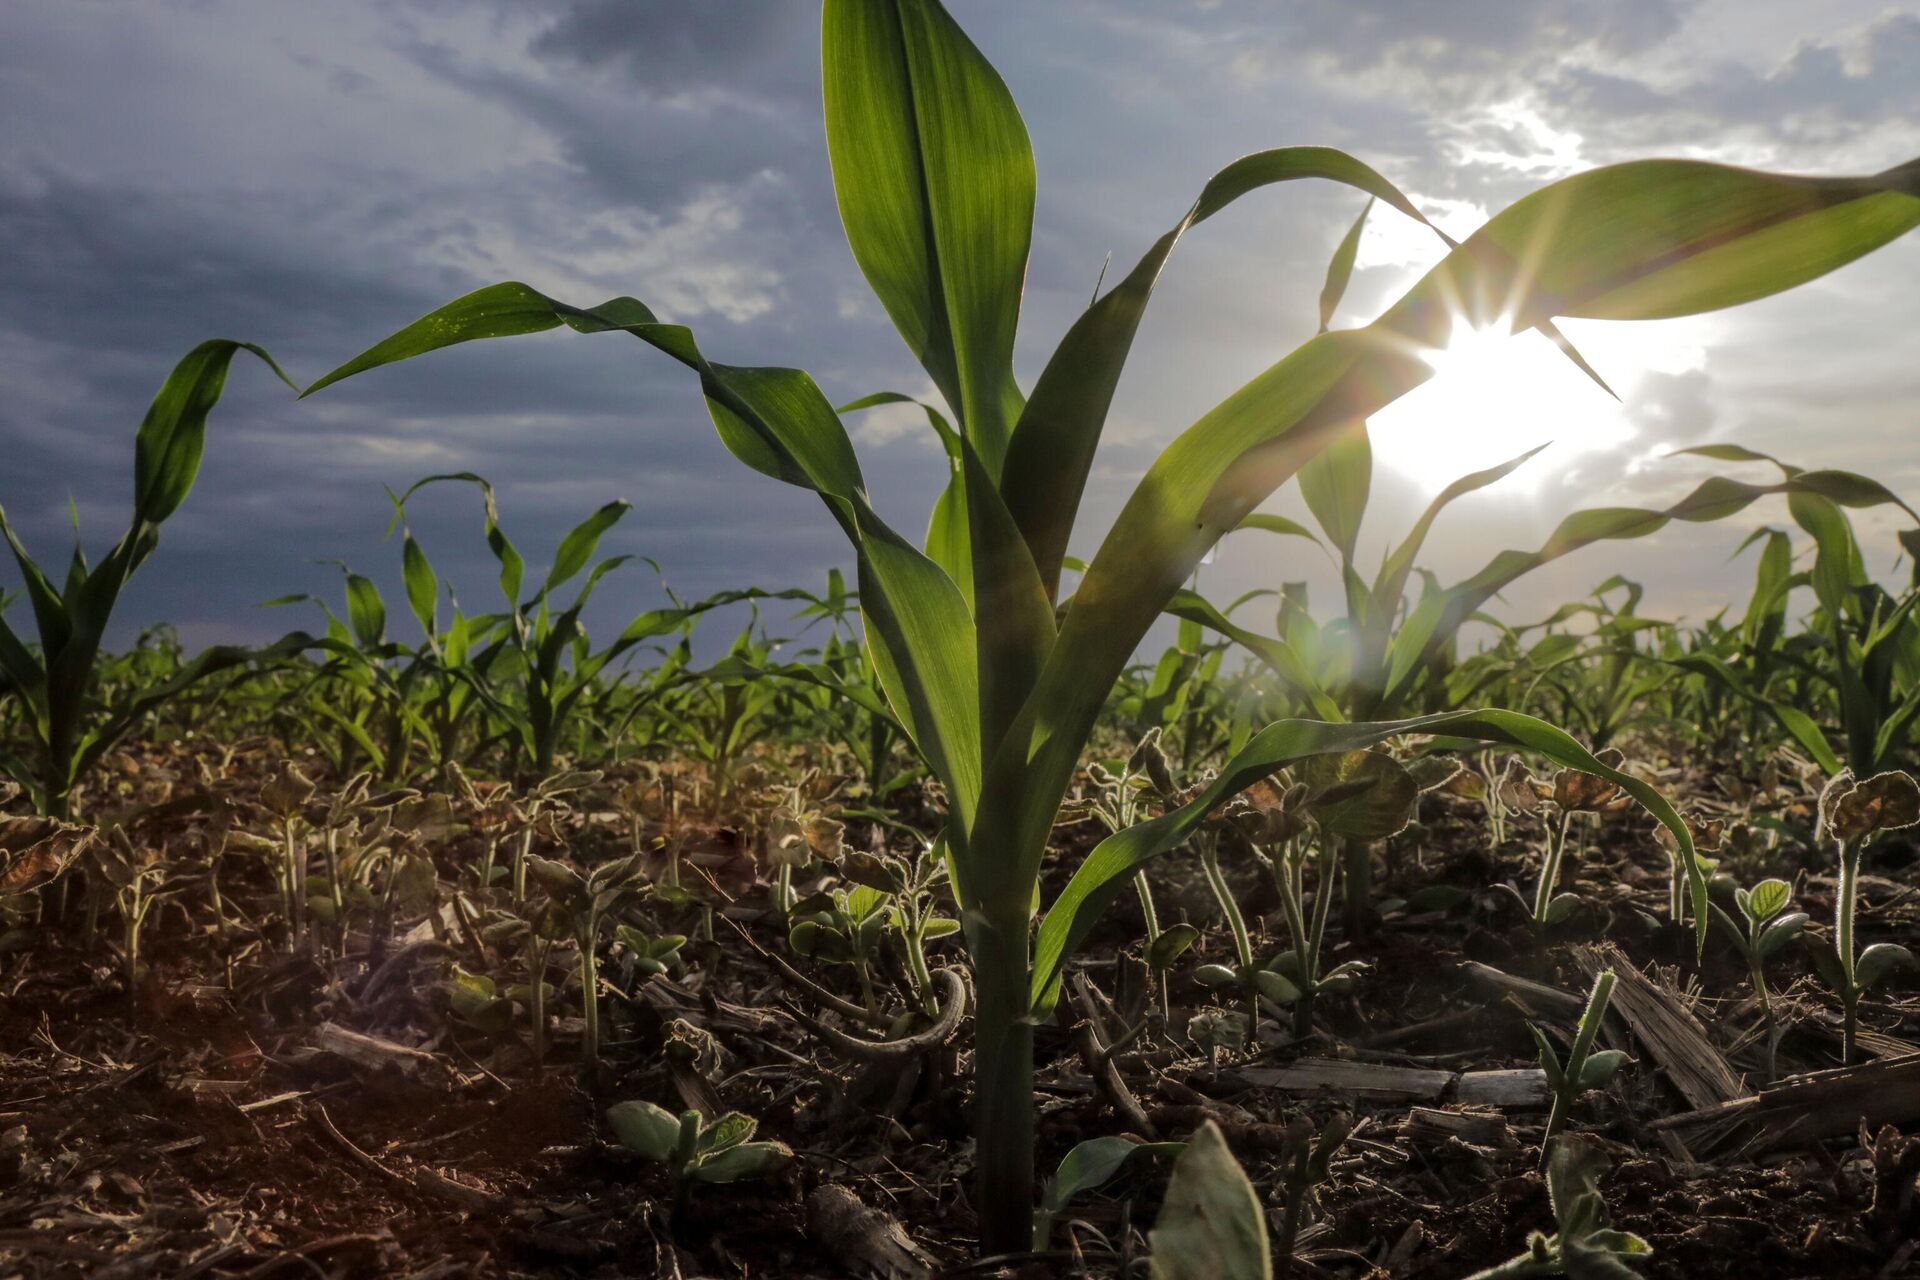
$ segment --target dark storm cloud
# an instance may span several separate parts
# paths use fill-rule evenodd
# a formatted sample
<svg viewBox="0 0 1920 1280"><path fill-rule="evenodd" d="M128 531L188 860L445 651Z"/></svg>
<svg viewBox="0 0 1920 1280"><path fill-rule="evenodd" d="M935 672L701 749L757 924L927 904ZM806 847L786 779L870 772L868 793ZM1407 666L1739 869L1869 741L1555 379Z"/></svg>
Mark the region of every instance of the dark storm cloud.
<svg viewBox="0 0 1920 1280"><path fill-rule="evenodd" d="M0 48L0 368L0 497L40 547L61 545L70 490L97 545L123 521L131 433L166 368L197 339L216 333L264 342L305 380L447 297L513 277L582 304L628 293L694 328L716 359L808 367L832 397L927 386L864 285L842 239L821 137L815 4L596 0L536 4L369 0L323 7L195 0L191 3L14 7ZM1804 162L1822 146L1864 153L1894 145L1920 79L1920 20L1909 5L1821 24L1774 7L1737 57L1701 43L1731 11L1679 0L1475 4L964 0L953 8L1023 103L1043 176L1018 367L1029 383L1058 333L1085 303L1108 252L1120 272L1181 214L1207 175L1245 150L1307 140L1348 146L1418 194L1490 210L1552 174L1535 153L1563 134L1585 163L1637 148L1736 142ZM813 497L748 475L723 450L685 373L627 338L562 335L461 349L358 379L298 404L261 369L239 364L214 424L201 483L128 598L122 633L157 617L183 622L190 640L266 635L302 619L249 606L292 589L338 592L327 555L394 577L382 486L469 467L499 479L508 529L535 561L580 514L617 495L636 505L607 548L656 556L680 590L816 582L844 553ZM1086 551L1158 445L1308 334L1325 255L1359 204L1350 192L1314 185L1262 194L1196 232L1164 276L1104 447L1076 546ZM1629 400L1635 449L1582 460L1583 498L1636 496L1630 461L1648 446L1734 434L1768 447L1843 403L1848 421L1789 453L1804 461L1846 466L1862 441L1884 450L1911 382L1865 329L1906 315L1920 255L1901 245L1876 273L1729 324L1703 367L1654 370ZM902 530L918 531L943 465L911 415L880 416L855 428L870 486ZM470 606L492 604L474 496L448 487L416 501L412 525ZM1538 518L1521 504L1490 504L1472 540L1435 542L1439 560L1483 550L1487 537L1537 540ZM1408 264L1362 260L1348 312L1363 317L1405 285ZM1380 478L1380 513L1419 500L1399 477ZM1228 553L1222 581L1272 577ZM650 603L646 574L604 605Z"/></svg>

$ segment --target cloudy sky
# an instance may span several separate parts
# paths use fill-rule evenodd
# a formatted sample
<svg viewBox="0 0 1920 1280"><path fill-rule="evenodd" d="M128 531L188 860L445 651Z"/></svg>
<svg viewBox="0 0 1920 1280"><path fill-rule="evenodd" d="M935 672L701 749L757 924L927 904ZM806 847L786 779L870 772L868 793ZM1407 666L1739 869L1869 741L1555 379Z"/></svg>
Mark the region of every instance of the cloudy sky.
<svg viewBox="0 0 1920 1280"><path fill-rule="evenodd" d="M133 430L168 367L199 339L219 335L264 343L304 382L440 301L512 277L582 305L629 293L696 330L715 359L807 367L832 397L930 389L862 281L841 236L827 169L818 96L817 6L804 0L336 0L11 0L0 22L0 503L44 557L63 558L70 494L96 552L124 526ZM1009 82L1033 134L1041 187L1018 367L1029 382L1112 256L1124 268L1180 216L1209 173L1244 151L1301 141L1339 145L1376 165L1456 234L1538 184L1590 165L1643 155L1687 155L1804 172L1872 172L1920 155L1920 3L1846 0L1288 0L953 0L955 13ZM465 348L358 379L299 404L257 364L236 364L196 491L123 603L120 639L145 622L172 620L189 642L264 638L312 619L254 607L291 590L339 593L335 557L393 584L398 562L384 490L437 470L474 469L495 479L507 528L535 564L574 519L615 496L635 506L604 546L655 557L680 592L820 583L843 549L815 499L744 471L715 440L691 378L636 342L561 334ZM1509 483L1461 504L1428 558L1448 578L1469 572L1501 545L1531 545L1572 505L1670 500L1706 470L1660 453L1731 438L1808 465L1858 467L1919 498L1919 234L1808 288L1727 314L1647 326L1568 325L1625 401L1610 403L1533 337L1500 348L1503 379L1476 353L1378 421L1373 544L1398 531L1445 480L1549 438L1557 443ZM1247 200L1187 238L1162 283L1117 403L1075 544L1087 553L1153 453L1205 409L1311 334L1324 262L1362 201L1350 190L1293 184ZM1648 582L1650 608L1696 618L1744 595L1748 569L1726 566L1742 528L1706 525L1572 558L1509 597L1516 618L1623 571ZM872 490L901 527L920 526L945 465L923 424L880 412L856 430ZM449 485L416 500L412 526L469 608L495 606L475 494ZM1346 320L1369 319L1434 258L1436 245L1398 214L1378 212L1363 242ZM1324 574L1312 555L1267 539L1226 548L1206 577L1221 592ZM658 598L649 572L603 590L602 624ZM1867 520L1875 569L1892 566L1887 527Z"/></svg>

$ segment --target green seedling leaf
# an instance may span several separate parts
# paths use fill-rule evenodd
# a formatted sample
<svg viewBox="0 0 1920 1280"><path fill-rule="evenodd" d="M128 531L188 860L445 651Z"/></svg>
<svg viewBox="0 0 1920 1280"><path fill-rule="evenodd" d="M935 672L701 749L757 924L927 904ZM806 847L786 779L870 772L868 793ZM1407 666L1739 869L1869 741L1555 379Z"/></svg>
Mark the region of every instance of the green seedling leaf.
<svg viewBox="0 0 1920 1280"><path fill-rule="evenodd" d="M745 1142L704 1160L693 1167L692 1176L700 1181L710 1183L726 1183L764 1177L777 1171L793 1160L795 1154L783 1142Z"/></svg>
<svg viewBox="0 0 1920 1280"><path fill-rule="evenodd" d="M1756 923L1764 923L1783 911L1791 898L1791 887L1786 881L1778 879L1767 879L1754 886L1750 892L1737 896L1746 915Z"/></svg>
<svg viewBox="0 0 1920 1280"><path fill-rule="evenodd" d="M737 1146L751 1138L756 1130L757 1120L740 1112L730 1112L703 1129L699 1136L697 1149L700 1154L717 1154Z"/></svg>
<svg viewBox="0 0 1920 1280"><path fill-rule="evenodd" d="M1152 970L1163 971L1171 968L1181 954L1189 949L1199 936L1199 930L1190 924L1178 923L1166 927L1146 950L1144 957L1146 963Z"/></svg>
<svg viewBox="0 0 1920 1280"><path fill-rule="evenodd" d="M651 1160L666 1161L673 1157L680 1137L681 1123L680 1117L644 1099L617 1103L607 1109L606 1116L617 1142Z"/></svg>
<svg viewBox="0 0 1920 1280"><path fill-rule="evenodd" d="M1871 987L1895 967L1912 968L1915 964L1915 957L1906 947L1891 943L1876 943L1861 952L1854 966L1855 988L1863 991Z"/></svg>
<svg viewBox="0 0 1920 1280"><path fill-rule="evenodd" d="M1209 1119L1195 1133L1178 1159L1150 1239L1152 1280L1270 1280L1272 1273L1264 1211L1252 1186L1230 1151L1217 1125Z"/></svg>
<svg viewBox="0 0 1920 1280"><path fill-rule="evenodd" d="M1552 1090L1557 1094L1564 1084L1565 1076L1558 1048L1545 1031L1530 1021L1527 1026L1536 1044L1538 1060Z"/></svg>
<svg viewBox="0 0 1920 1280"><path fill-rule="evenodd" d="M1195 970L1194 977L1202 986L1217 989L1233 986L1239 983L1239 975L1230 967L1215 963L1200 966Z"/></svg>
<svg viewBox="0 0 1920 1280"><path fill-rule="evenodd" d="M1282 975L1268 968L1254 972L1253 983L1260 995L1277 1004L1288 1005L1299 999L1301 994L1300 989Z"/></svg>
<svg viewBox="0 0 1920 1280"><path fill-rule="evenodd" d="M1628 1061L1628 1055L1622 1050L1601 1050L1590 1053L1582 1067L1580 1085L1582 1089L1603 1089L1621 1067Z"/></svg>
<svg viewBox="0 0 1920 1280"><path fill-rule="evenodd" d="M1834 950L1830 939L1809 935L1810 941L1807 952L1816 971L1825 985L1834 990L1844 992L1847 985L1845 972Z"/></svg>
<svg viewBox="0 0 1920 1280"><path fill-rule="evenodd" d="M1806 913L1792 913L1773 920L1760 934L1756 946L1759 957L1763 959L1769 958L1780 951L1808 923L1809 917Z"/></svg>

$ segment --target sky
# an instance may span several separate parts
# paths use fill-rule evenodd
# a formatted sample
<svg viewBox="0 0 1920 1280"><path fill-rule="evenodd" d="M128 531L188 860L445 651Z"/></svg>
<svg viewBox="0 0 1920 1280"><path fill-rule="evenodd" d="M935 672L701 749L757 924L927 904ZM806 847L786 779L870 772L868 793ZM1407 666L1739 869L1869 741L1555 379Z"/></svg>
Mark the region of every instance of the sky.
<svg viewBox="0 0 1920 1280"><path fill-rule="evenodd" d="M331 0L6 0L0 22L0 504L44 561L65 561L71 498L95 556L125 527L137 423L172 363L207 336L261 342L303 383L436 305L480 285L513 278L582 306L627 293L694 331L715 360L807 368L836 402L881 389L933 394L845 248L827 169L818 86L818 5L800 0ZM1763 0L952 0L951 9L1008 82L1031 131L1041 183L1016 369L1028 386L1111 260L1122 271L1182 215L1210 173L1244 152L1298 142L1339 146L1372 163L1457 236L1530 189L1592 165L1663 154L1819 173L1871 173L1920 155L1920 2ZM614 497L634 504L602 550L651 557L682 596L748 585L817 587L848 555L816 498L746 471L718 443L690 375L634 341L563 333L465 347L357 378L303 402L243 357L213 418L199 484L124 597L112 639L165 620L190 644L263 641L319 615L260 603L296 591L341 596L338 560L386 584L398 634L406 637L387 493L430 473L472 469L494 480L506 530L536 567L573 522ZM1377 555L1448 479L1550 439L1555 443L1508 482L1455 505L1425 559L1446 581L1469 574L1502 546L1533 546L1573 507L1670 502L1717 465L1662 454L1727 439L1809 466L1857 468L1918 499L1920 234L1809 286L1729 313L1642 325L1569 322L1565 328L1622 396L1611 402L1534 335L1471 352L1373 424L1378 466L1362 555ZM1156 451L1203 412L1312 334L1327 258L1364 201L1348 188L1293 183L1246 199L1184 240L1159 287L1114 408L1073 544L1087 555ZM1746 530L1787 516L1765 503L1747 517L1577 554L1509 591L1502 611L1525 620L1621 571L1647 584L1646 613L1697 620L1745 598L1751 563L1727 563ZM853 427L875 503L898 528L920 529L946 469L934 438L912 412L882 409ZM476 492L442 484L412 500L408 523L470 611L498 607ZM1432 235L1390 210L1371 216L1340 324L1376 315L1439 254ZM1241 535L1201 572L1209 595L1307 579L1331 602L1327 562L1306 544ZM636 562L602 587L592 619L601 633L662 598L654 571ZM1879 514L1860 519L1872 568L1893 568L1892 524ZM746 620L739 610L702 628L716 642ZM1266 509L1303 515L1290 487Z"/></svg>

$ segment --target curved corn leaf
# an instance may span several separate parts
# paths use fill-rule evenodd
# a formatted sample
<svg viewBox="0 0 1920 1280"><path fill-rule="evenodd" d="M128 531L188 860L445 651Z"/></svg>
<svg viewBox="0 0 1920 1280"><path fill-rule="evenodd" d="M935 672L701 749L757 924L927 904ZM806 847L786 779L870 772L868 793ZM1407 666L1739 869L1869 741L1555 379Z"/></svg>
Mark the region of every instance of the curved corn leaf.
<svg viewBox="0 0 1920 1280"><path fill-rule="evenodd" d="M1395 186L1370 167L1336 148L1286 147L1249 154L1228 165L1212 177L1184 218L1157 241L1118 285L1088 307L1063 338L1036 383L1015 429L1001 486L1007 503L1028 544L1050 600L1057 597L1061 564L1112 398L1157 278L1183 234L1248 193L1281 182L1318 177L1355 187L1427 226L1427 219Z"/></svg>
<svg viewBox="0 0 1920 1280"><path fill-rule="evenodd" d="M308 395L356 373L467 341L567 327L582 333L628 332L697 372L718 434L734 456L765 475L817 492L854 546L858 560L860 601L876 671L900 720L936 775L948 787L962 824L969 821L980 792L981 754L973 621L961 592L941 568L886 525L872 509L849 437L835 412L809 376L797 369L732 367L707 361L686 327L664 323L635 298L618 298L591 309L574 308L515 281L479 289L414 322L317 381L301 394Z"/></svg>

